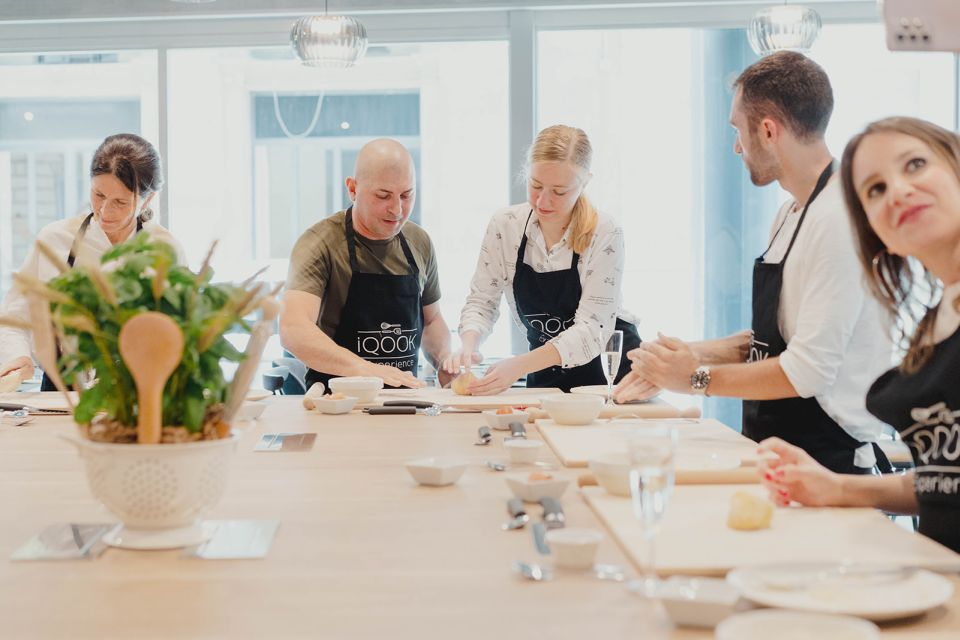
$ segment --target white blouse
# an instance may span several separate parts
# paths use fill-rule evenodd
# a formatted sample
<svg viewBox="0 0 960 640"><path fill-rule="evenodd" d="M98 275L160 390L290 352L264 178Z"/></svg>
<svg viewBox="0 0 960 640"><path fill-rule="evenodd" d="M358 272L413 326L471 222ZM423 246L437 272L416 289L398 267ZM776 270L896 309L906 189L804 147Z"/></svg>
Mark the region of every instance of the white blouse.
<svg viewBox="0 0 960 640"><path fill-rule="evenodd" d="M483 340L490 333L498 317L501 294L505 293L514 321L523 329L513 292L513 280L516 268L516 258L526 223L527 243L523 262L539 273L570 269L573 256L568 228L560 242L548 250L536 215L527 222L531 209L528 203L509 206L495 213L488 226L483 242L467 300L461 314L459 332L477 331ZM564 369L586 364L600 354L603 346L613 331L618 317L628 322L636 322L632 314L621 308L624 258L623 230L610 217L600 214L590 245L580 257L578 269L582 291L573 324L549 341L558 350Z"/></svg>

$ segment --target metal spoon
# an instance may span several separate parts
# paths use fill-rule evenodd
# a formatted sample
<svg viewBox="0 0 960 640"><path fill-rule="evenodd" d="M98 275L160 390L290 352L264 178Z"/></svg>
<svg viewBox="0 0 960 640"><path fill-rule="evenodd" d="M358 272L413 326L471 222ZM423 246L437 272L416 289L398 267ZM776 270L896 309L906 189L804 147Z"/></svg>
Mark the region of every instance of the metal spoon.
<svg viewBox="0 0 960 640"><path fill-rule="evenodd" d="M553 577L553 573L550 569L537 564L515 561L513 565L513 569L526 579L538 582L551 580Z"/></svg>
<svg viewBox="0 0 960 640"><path fill-rule="evenodd" d="M19 427L32 422L34 418L30 416L26 409L17 409L19 410L8 411L0 410L0 417L3 421L8 422L13 426Z"/></svg>
<svg viewBox="0 0 960 640"><path fill-rule="evenodd" d="M488 467L494 471L500 472L505 471L508 467L504 464L491 461L487 461L486 464Z"/></svg>

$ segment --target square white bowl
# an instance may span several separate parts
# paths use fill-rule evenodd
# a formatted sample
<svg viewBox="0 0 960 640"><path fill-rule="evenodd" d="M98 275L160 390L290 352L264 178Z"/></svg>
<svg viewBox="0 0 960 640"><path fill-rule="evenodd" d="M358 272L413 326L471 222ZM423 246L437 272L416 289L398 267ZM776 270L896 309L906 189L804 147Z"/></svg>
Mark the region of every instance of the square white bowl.
<svg viewBox="0 0 960 640"><path fill-rule="evenodd" d="M244 401L233 418L237 421L252 421L258 419L264 411L267 405L262 402Z"/></svg>
<svg viewBox="0 0 960 640"><path fill-rule="evenodd" d="M612 452L599 455L595 458L588 460L588 467L600 486L612 495L629 497L631 495L629 481L630 472L629 455L625 452Z"/></svg>
<svg viewBox="0 0 960 640"><path fill-rule="evenodd" d="M740 600L739 591L722 578L673 576L657 584L657 595L677 626L706 627L713 627L737 611Z"/></svg>
<svg viewBox="0 0 960 640"><path fill-rule="evenodd" d="M381 389L383 388L383 382L382 378L367 376L354 376L350 377L339 377L330 379L328 383L330 390L335 393L342 393L345 395L357 398L358 402L363 403L369 403L374 402Z"/></svg>
<svg viewBox="0 0 960 640"><path fill-rule="evenodd" d="M405 465L407 470L416 482L422 485L433 486L445 486L457 482L464 472L467 466L467 462L461 458L443 457L428 457L409 461Z"/></svg>
<svg viewBox="0 0 960 640"><path fill-rule="evenodd" d="M486 410L482 412L488 426L496 430L510 430L509 423L518 422L522 424L527 423L529 416L529 412L514 409L508 414L499 414L494 410Z"/></svg>
<svg viewBox="0 0 960 640"><path fill-rule="evenodd" d="M511 463L518 464L532 464L536 462L543 446L543 442L539 440L519 439L506 439L503 443L504 448L506 448Z"/></svg>
<svg viewBox="0 0 960 640"><path fill-rule="evenodd" d="M575 528L562 528L547 531L545 538L548 544L556 566L565 569L587 569L593 566L599 544L604 535L595 529Z"/></svg>
<svg viewBox="0 0 960 640"><path fill-rule="evenodd" d="M569 479L552 478L548 480L530 480L528 473L505 476L505 481L515 496L523 501L534 503L545 497L560 499L569 485Z"/></svg>
<svg viewBox="0 0 960 640"><path fill-rule="evenodd" d="M581 394L553 394L541 397L541 406L558 425L582 426L591 424L600 414L604 405L604 399L600 396Z"/></svg>
<svg viewBox="0 0 960 640"><path fill-rule="evenodd" d="M354 407L358 401L358 398L349 396L338 399L332 399L327 396L319 398L313 398L314 410L319 413L335 415L349 413Z"/></svg>

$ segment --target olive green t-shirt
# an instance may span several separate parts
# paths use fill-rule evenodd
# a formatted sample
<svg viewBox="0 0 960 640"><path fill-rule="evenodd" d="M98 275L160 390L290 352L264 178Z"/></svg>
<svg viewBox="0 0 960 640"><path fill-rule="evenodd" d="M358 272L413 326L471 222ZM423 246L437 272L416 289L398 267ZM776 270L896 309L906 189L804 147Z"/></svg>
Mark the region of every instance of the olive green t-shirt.
<svg viewBox="0 0 960 640"><path fill-rule="evenodd" d="M288 290L298 290L318 296L322 301L318 326L329 336L333 337L339 323L342 308L345 303L352 274L345 234L345 211L341 211L309 227L296 242L292 253L286 285ZM360 272L399 275L410 273L398 236L385 240L372 240L364 237L355 231L356 251ZM429 305L441 299L435 253L430 237L421 227L408 220L401 228L418 268L422 306Z"/></svg>

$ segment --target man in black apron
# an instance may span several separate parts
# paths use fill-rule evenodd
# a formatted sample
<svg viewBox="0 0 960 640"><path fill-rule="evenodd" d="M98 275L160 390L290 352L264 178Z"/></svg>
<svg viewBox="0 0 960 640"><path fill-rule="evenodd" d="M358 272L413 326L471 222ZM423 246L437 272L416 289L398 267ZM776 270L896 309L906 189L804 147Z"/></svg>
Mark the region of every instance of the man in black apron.
<svg viewBox="0 0 960 640"><path fill-rule="evenodd" d="M783 209L769 248L756 261L753 272L752 333L691 345L669 338L645 344L633 354L634 370L618 391L617 399L632 399L631 390L660 388L689 393L743 398L743 434L757 441L775 435L806 450L825 467L841 473L870 473L875 465L887 472L890 465L874 442L880 426L866 411L863 398L874 373L843 369L846 358L859 357L879 373L890 356L889 343L881 329L880 310L863 290L852 237L834 246L822 241L825 228L831 238L848 238L850 231L836 181L831 181L832 159L823 137L834 105L829 79L820 67L800 53L777 52L750 66L737 80L730 122L738 132L734 150L741 156L755 185L762 186L776 181L795 198L791 208ZM795 326L817 326L819 333L807 330L804 360L794 354L790 369L781 358L788 350L788 340L781 334L785 264L797 258L794 244L804 245L805 269L817 264L842 264L845 268L828 279L844 290L830 293L853 301L848 308L835 298L811 298L812 269L793 272L792 292L803 291L803 297L794 299ZM822 406L821 398L832 398L834 410L873 426L866 428L854 423L848 428L871 436L866 443L850 435ZM854 352L849 336L866 327L878 334L865 351ZM795 379L812 388L814 378L818 390L801 397ZM841 370L848 376L841 394L838 388ZM765 262L774 245L781 257ZM802 378L788 376L788 370L795 375L800 361Z"/></svg>
<svg viewBox="0 0 960 640"><path fill-rule="evenodd" d="M434 363L449 351L449 331L439 311L439 291L432 245L423 229L407 221L414 205L415 170L411 156L398 142L384 139L369 143L360 151L354 173L346 182L353 206L312 226L301 236L293 253L280 323L281 339L285 348L307 365L307 388L319 381L326 385L331 377L360 375L383 378L386 386L419 387L424 385L417 377L420 347Z"/></svg>
<svg viewBox="0 0 960 640"><path fill-rule="evenodd" d="M517 254L515 275L513 281L513 290L519 316L525 329L530 350L536 349L558 335L572 324L580 302L582 290L578 268L580 256L574 251L569 269L538 273L524 261L527 240L526 226ZM600 355L586 364L568 368L557 366L528 374L526 380L527 387L549 388L554 387L568 392L572 387L605 384L606 380ZM617 317L615 329L623 331L622 355L639 346L640 340L636 326ZM630 361L623 356L615 380L619 380L630 371Z"/></svg>

